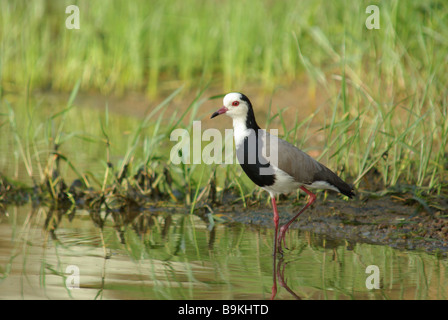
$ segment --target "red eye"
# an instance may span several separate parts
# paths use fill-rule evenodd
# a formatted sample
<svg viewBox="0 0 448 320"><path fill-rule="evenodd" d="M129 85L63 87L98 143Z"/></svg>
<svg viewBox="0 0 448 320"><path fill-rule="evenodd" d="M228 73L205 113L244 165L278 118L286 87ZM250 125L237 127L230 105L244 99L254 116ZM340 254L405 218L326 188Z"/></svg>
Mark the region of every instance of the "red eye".
<svg viewBox="0 0 448 320"><path fill-rule="evenodd" d="M239 105L239 101L233 101L232 104L232 106L238 106Z"/></svg>

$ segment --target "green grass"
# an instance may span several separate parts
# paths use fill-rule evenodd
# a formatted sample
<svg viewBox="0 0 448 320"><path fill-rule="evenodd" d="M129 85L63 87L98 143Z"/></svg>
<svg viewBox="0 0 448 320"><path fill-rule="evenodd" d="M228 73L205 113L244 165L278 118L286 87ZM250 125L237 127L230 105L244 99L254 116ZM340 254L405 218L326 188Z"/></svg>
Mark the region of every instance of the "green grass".
<svg viewBox="0 0 448 320"><path fill-rule="evenodd" d="M416 185L420 191L442 193L447 184L446 163L448 132L448 115L446 53L448 49L448 5L443 1L398 1L376 2L380 9L380 30L368 30L365 26L367 1L208 1L190 0L186 1L76 1L81 13L81 30L65 29L65 7L71 3L63 1L1 1L0 6L0 131L4 150L9 150L2 164L13 162L15 170L1 173L10 177L27 176L36 184L43 183L59 165L63 175L80 179L90 187L104 191L125 173L130 177L145 165L154 176L153 187L158 186L175 198L174 189L181 190L185 204L194 206L212 180L208 178L215 170L218 190L235 189L245 206L247 195L253 195L253 184L233 165L220 168L197 165L175 166L169 162L169 135L174 128L183 127L191 131L191 122L207 112L198 110L208 97L208 85L228 90L244 91L247 86L261 86L268 95L276 90L292 88L305 77L310 101L316 94L323 93L330 98L321 105L295 111L295 119L284 117L283 110L288 106L272 101L270 106L256 106L270 110L264 123L270 128L279 128L285 138L307 151L311 151L312 139L319 135L319 159L361 189L370 190L369 178L376 174L383 189L400 185ZM111 115L106 105L104 111L77 111L74 100L78 91L123 94L131 89L168 98L146 114L143 120ZM48 106L34 96L35 90L73 91L66 105ZM184 111L169 109L172 99L181 92L198 92ZM173 178L172 188L167 183L166 170ZM293 101L288 104L296 109L297 104Z"/></svg>

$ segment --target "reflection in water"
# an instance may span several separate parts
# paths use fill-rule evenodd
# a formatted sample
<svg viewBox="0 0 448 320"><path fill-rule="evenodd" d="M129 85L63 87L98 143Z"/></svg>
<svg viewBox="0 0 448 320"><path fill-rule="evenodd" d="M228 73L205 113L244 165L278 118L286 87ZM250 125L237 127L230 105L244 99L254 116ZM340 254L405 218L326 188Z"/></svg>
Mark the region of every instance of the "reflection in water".
<svg viewBox="0 0 448 320"><path fill-rule="evenodd" d="M24 206L5 208L0 214L0 298L27 299L265 299L273 298L278 299L447 299L448 275L447 261L423 253L398 251L384 246L363 245L339 240L333 240L310 233L291 232L288 236L289 250L273 264L272 247L272 231L234 223L216 224L209 214L192 215L154 208L121 212L99 210L93 211ZM374 291L366 288L366 268L370 265L377 265L380 271L381 288ZM79 289L71 289L72 277L70 266L79 267Z"/></svg>
<svg viewBox="0 0 448 320"><path fill-rule="evenodd" d="M285 268L287 264L288 263L284 261L283 256L281 256L274 260L273 266L274 264L273 271L273 285L271 295L271 300L275 299L275 298L277 294L277 279L282 288L283 287L294 299L298 300L302 300L287 284L285 276Z"/></svg>
<svg viewBox="0 0 448 320"><path fill-rule="evenodd" d="M285 276L285 271L288 264L291 264L295 261L286 261L285 258L288 255L280 255L278 256L274 256L273 267L273 284L271 294L271 300L276 298L278 288L277 283L289 293L293 299L302 300L302 298L288 286L287 279ZM337 264L338 259L337 252L337 248L345 245L348 250L352 249L354 245L353 242L330 239L320 236L316 235L312 235L308 233L306 238L307 244L312 246L326 249L326 253L331 250L331 261L336 262ZM306 249L305 241L300 247L295 249L294 254L295 257L300 255L302 251Z"/></svg>

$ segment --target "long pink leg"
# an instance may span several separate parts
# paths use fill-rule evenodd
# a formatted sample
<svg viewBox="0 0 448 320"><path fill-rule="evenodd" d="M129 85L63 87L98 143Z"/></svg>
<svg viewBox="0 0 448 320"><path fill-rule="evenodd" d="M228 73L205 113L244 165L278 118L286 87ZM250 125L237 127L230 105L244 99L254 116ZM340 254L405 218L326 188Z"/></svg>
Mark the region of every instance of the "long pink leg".
<svg viewBox="0 0 448 320"><path fill-rule="evenodd" d="M271 293L271 299L272 301L275 297L277 292L277 288L276 275L277 275L276 268L276 264L277 244L279 217L277 208L275 198L274 196L271 196L272 205L274 213L273 222L274 220L275 229L274 244L274 248L273 257L274 255L273 262L273 285Z"/></svg>
<svg viewBox="0 0 448 320"><path fill-rule="evenodd" d="M277 208L276 203L275 197L271 196L272 205L274 213L273 219L275 227L275 235L274 240L275 238L274 245L274 258L277 251L277 241L279 221L279 216Z"/></svg>
<svg viewBox="0 0 448 320"><path fill-rule="evenodd" d="M308 190L304 187L302 185L301 189L309 195L309 199L306 205L301 209L299 213L295 216L288 222L280 228L280 234L278 238L278 240L279 252L283 253L281 241L282 243L282 240L286 248L285 239L285 234L291 223L298 218L299 215L303 212L315 201L316 197L316 195Z"/></svg>

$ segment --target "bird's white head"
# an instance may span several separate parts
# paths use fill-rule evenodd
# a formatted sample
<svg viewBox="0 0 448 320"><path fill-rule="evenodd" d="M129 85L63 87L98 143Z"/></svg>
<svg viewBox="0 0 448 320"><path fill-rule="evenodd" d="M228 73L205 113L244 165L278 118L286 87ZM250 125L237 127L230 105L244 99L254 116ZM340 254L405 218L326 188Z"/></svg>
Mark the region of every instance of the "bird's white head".
<svg viewBox="0 0 448 320"><path fill-rule="evenodd" d="M223 100L223 107L219 109L219 110L212 114L211 119L221 114L225 114L229 116L234 119L246 119L249 110L251 106L249 99L244 95L236 92L233 92L226 95Z"/></svg>

